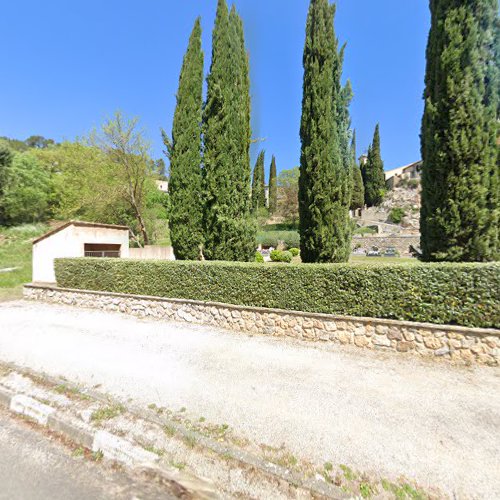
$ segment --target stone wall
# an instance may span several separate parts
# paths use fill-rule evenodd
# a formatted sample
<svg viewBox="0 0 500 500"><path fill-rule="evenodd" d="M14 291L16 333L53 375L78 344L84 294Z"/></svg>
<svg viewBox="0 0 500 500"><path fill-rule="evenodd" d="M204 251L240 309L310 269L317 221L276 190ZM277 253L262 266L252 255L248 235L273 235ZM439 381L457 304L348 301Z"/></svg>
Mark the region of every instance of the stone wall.
<svg viewBox="0 0 500 500"><path fill-rule="evenodd" d="M498 366L500 355L500 330L458 327L369 318L349 317L272 309L244 307L225 304L118 294L113 293L72 290L35 284L24 286L24 297L28 299L120 312L140 317L147 317L214 326L247 333L296 338L311 341L351 345L366 349L377 349L466 364L482 364Z"/></svg>
<svg viewBox="0 0 500 500"><path fill-rule="evenodd" d="M371 236L354 236L352 239L352 245L353 249L357 248L361 248L366 251L371 250L374 246L382 250L388 247L393 247L397 249L401 256L405 257L410 256L409 248L411 244L416 248L420 247L420 235L384 236L375 235Z"/></svg>

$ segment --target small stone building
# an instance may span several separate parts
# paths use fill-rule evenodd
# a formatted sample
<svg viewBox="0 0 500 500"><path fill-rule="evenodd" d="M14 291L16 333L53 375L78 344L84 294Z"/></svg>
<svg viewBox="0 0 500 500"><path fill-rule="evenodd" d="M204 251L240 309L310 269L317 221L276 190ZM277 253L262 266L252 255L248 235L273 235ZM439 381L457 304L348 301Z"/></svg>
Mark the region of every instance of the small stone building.
<svg viewBox="0 0 500 500"><path fill-rule="evenodd" d="M33 242L33 282L53 283L56 281L54 269L54 259L64 257L129 257L129 227L123 226L75 221L70 221L44 234Z"/></svg>

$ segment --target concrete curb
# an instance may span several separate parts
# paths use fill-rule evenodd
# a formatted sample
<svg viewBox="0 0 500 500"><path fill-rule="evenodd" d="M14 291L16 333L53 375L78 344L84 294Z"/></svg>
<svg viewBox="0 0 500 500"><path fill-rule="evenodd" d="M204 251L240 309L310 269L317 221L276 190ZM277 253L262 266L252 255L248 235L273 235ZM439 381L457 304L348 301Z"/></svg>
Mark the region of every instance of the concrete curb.
<svg viewBox="0 0 500 500"><path fill-rule="evenodd" d="M103 430L99 430L77 420L72 420L52 409L45 425L50 429L67 437L72 441L95 452L100 451L104 457L135 467L142 467L159 472L167 480L175 482L200 499L218 498L214 494L209 481L196 478L188 474L172 475L158 464L158 456L122 438ZM153 424L172 427L181 438L195 438L198 446L215 454L225 460L230 459L245 467L256 470L268 477L291 484L295 487L310 491L315 498L352 499L353 495L345 492L338 487L321 480L312 478L306 479L299 474L228 444L219 442L195 431L188 429L178 422L165 416L159 417L154 411L128 405L125 410L132 416ZM0 363L18 373L41 380L54 388L63 384L70 389L79 389L76 384L28 369L19 367L12 363ZM121 405L121 402L107 395L102 394L94 390L87 390L83 393L92 400L109 405ZM18 396L0 385L0 405L10 408L12 399ZM23 395L22 401L31 400L26 406L30 408L42 404L32 398Z"/></svg>
<svg viewBox="0 0 500 500"><path fill-rule="evenodd" d="M75 444L86 448L94 452L100 452L104 457L131 467L137 468L157 474L167 481L176 484L191 495L187 498L194 498L202 500L216 498L213 487L208 481L197 478L188 474L172 474L158 465L158 456L127 440L103 430L93 429L91 426L62 414L52 407L22 393L15 393L0 385L0 407L3 407L13 413L27 417L34 421L38 424L65 437ZM28 375L34 375L52 385L55 383L53 379L28 370L16 367L10 363L2 363L14 371ZM66 386L71 387L69 383L65 381Z"/></svg>

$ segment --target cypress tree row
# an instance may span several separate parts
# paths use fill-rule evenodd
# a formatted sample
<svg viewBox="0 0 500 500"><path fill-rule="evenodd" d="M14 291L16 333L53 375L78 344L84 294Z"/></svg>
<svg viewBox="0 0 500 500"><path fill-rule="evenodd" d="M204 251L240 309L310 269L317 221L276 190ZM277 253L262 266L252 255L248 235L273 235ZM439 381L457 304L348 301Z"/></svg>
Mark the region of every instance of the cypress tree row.
<svg viewBox="0 0 500 500"><path fill-rule="evenodd" d="M199 17L195 23L184 58L179 81L176 110L174 116L171 142L164 136L170 160L170 170L169 191L171 206L169 223L170 227L170 234L176 259L183 260L195 260L199 255L203 239L202 216L203 210L201 166L201 133L203 70L203 64L204 60L201 45L201 27Z"/></svg>
<svg viewBox="0 0 500 500"><path fill-rule="evenodd" d="M380 127L377 123L374 134L373 141L368 150L367 161L361 168L363 180L365 204L369 207L378 206L382 203L385 193L386 186L385 182L384 165L381 157L380 138Z"/></svg>
<svg viewBox="0 0 500 500"><path fill-rule="evenodd" d="M307 262L343 262L348 260L350 252L351 226L349 217L350 193L350 155L346 151L346 139L344 135L348 114L342 112L346 104L347 91L341 89L340 80L342 69L342 50L338 53L338 44L334 31L334 20L335 6L329 4L328 0L311 0L307 20L305 45L303 59L304 72L301 129L301 157L299 187L300 244L302 261Z"/></svg>
<svg viewBox="0 0 500 500"><path fill-rule="evenodd" d="M251 172L249 155L250 137L250 121L249 64L245 48L242 22L234 8L229 15L226 0L218 0L215 26L213 31L212 54L210 73L207 79L207 97L203 118L204 153L203 163L205 201L204 222L205 237L204 256L210 260L233 260L248 261L253 260L255 249L255 227L250 217L251 201L251 187L250 182Z"/></svg>
<svg viewBox="0 0 500 500"><path fill-rule="evenodd" d="M255 211L266 207L265 184L265 169L264 165L265 159L265 151L262 150L259 154L255 165L253 174L252 193L252 209Z"/></svg>
<svg viewBox="0 0 500 500"><path fill-rule="evenodd" d="M273 155L271 160L269 182L269 210L271 214L275 213L277 208L277 174L276 163L274 155Z"/></svg>
<svg viewBox="0 0 500 500"><path fill-rule="evenodd" d="M425 109L422 123L421 144L423 164L422 177L421 238L422 258L427 261L486 261L499 259L499 156L497 143L499 111L499 25L497 0L430 0L431 26L427 48L427 64L425 82Z"/></svg>
<svg viewBox="0 0 500 500"><path fill-rule="evenodd" d="M357 163L356 150L356 133L354 130L351 143L351 156L352 168L351 173L352 177L351 181L352 185L351 201L350 208L352 210L363 208L364 204L364 188L361 170Z"/></svg>

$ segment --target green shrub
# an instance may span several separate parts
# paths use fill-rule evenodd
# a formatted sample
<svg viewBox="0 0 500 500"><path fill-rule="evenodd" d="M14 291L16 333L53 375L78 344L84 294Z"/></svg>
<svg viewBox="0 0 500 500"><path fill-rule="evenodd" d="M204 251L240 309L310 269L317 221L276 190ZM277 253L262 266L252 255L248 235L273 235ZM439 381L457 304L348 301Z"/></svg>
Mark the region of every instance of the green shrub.
<svg viewBox="0 0 500 500"><path fill-rule="evenodd" d="M364 235L369 234L367 235L373 234L377 234L378 232L378 227L376 226L363 226L361 227L356 227L354 230L354 234L360 235Z"/></svg>
<svg viewBox="0 0 500 500"><path fill-rule="evenodd" d="M270 255L271 261L276 262L283 262L290 263L292 260L292 253L288 251L274 250L270 252Z"/></svg>
<svg viewBox="0 0 500 500"><path fill-rule="evenodd" d="M387 264L374 267L368 265L356 266L341 264L322 265L318 264L266 265L255 263L146 261L121 259L56 259L55 266L57 281L60 287L217 302L322 313L383 318L482 327L500 327L500 267L499 263L483 264L463 264L443 263L415 265Z"/></svg>
<svg viewBox="0 0 500 500"><path fill-rule="evenodd" d="M298 231L259 231L256 237L257 243L267 247L271 246L275 248L282 242L286 248L298 247L300 244L300 237Z"/></svg>
<svg viewBox="0 0 500 500"><path fill-rule="evenodd" d="M295 257L299 255L300 251L298 248L294 247L291 247L293 248L289 248L291 249L289 250L293 257Z"/></svg>
<svg viewBox="0 0 500 500"><path fill-rule="evenodd" d="M389 214L388 218L390 222L397 224L401 223L402 220L406 213L404 209L399 207L395 207L397 208L392 208Z"/></svg>
<svg viewBox="0 0 500 500"><path fill-rule="evenodd" d="M264 263L264 258L262 254L258 251L255 254L255 262L262 263Z"/></svg>

